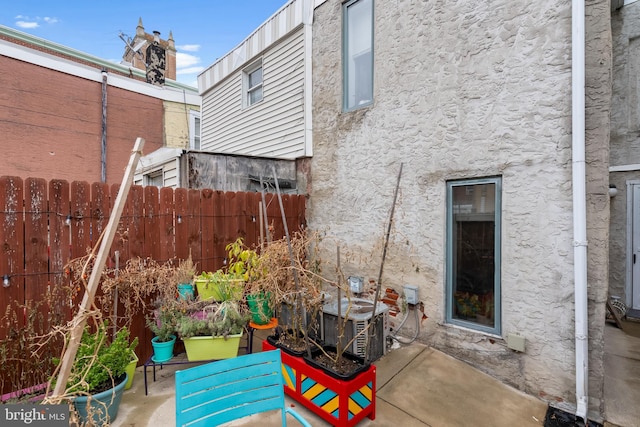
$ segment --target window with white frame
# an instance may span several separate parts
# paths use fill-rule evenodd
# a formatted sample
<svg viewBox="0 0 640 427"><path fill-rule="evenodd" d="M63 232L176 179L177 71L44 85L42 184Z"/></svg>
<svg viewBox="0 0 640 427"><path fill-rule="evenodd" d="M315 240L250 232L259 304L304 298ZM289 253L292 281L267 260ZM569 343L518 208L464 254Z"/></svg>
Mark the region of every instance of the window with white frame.
<svg viewBox="0 0 640 427"><path fill-rule="evenodd" d="M351 0L343 4L343 109L347 111L370 105L373 101L373 22L374 0Z"/></svg>
<svg viewBox="0 0 640 427"><path fill-rule="evenodd" d="M447 322L498 335L501 333L501 283L500 279L501 263L501 177L487 178L447 182L447 207L446 318Z"/></svg>
<svg viewBox="0 0 640 427"><path fill-rule="evenodd" d="M148 186L164 187L164 175L162 169L159 169L148 173L144 175L143 185Z"/></svg>
<svg viewBox="0 0 640 427"><path fill-rule="evenodd" d="M193 150L201 150L200 137L201 132L200 129L200 111L190 110L189 121L189 148Z"/></svg>
<svg viewBox="0 0 640 427"><path fill-rule="evenodd" d="M248 67L243 72L243 107L249 107L263 100L263 72L262 61L261 59Z"/></svg>

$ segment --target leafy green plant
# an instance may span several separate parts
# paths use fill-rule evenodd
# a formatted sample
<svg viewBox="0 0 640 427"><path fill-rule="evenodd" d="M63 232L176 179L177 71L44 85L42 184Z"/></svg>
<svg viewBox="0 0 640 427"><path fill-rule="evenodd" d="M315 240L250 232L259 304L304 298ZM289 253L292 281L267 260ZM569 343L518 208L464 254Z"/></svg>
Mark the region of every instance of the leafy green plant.
<svg viewBox="0 0 640 427"><path fill-rule="evenodd" d="M117 380L123 376L127 366L131 360L132 354L138 342L137 336L129 343L129 330L125 327L121 328L116 334L113 340L109 341L107 332L108 328L108 321L98 325L95 332L91 333L88 326L86 326L73 364L67 384L67 394L81 394L85 393L94 394L112 388ZM59 364L60 359L54 359L54 364Z"/></svg>
<svg viewBox="0 0 640 427"><path fill-rule="evenodd" d="M456 305L458 312L461 316L468 317L474 316L480 312L481 306L479 298L477 294L472 294L468 292L456 292L455 295Z"/></svg>
<svg viewBox="0 0 640 427"><path fill-rule="evenodd" d="M230 335L236 335L241 333L248 322L249 318L248 314L243 310L238 302L234 301L221 301L223 302L208 305L201 308L197 308L186 311L181 314L177 320L176 332L182 338L188 338L196 336L221 336L226 338Z"/></svg>
<svg viewBox="0 0 640 427"><path fill-rule="evenodd" d="M177 308L171 305L162 305L155 310L154 311L154 315L147 317L146 324L148 328L152 331L157 338L157 342L166 342L171 341L176 331L176 324L179 312Z"/></svg>
<svg viewBox="0 0 640 427"><path fill-rule="evenodd" d="M242 299L243 293L242 279L236 276L235 274L226 272L220 269L214 272L203 272L194 279L199 290L202 289L209 290L210 287L214 287L215 293L219 300L238 300Z"/></svg>
<svg viewBox="0 0 640 427"><path fill-rule="evenodd" d="M249 282L260 278L264 273L260 267L260 258L257 252L245 246L243 239L239 236L235 241L228 244L225 248L228 252L227 269L228 272L236 277L241 278L246 282Z"/></svg>

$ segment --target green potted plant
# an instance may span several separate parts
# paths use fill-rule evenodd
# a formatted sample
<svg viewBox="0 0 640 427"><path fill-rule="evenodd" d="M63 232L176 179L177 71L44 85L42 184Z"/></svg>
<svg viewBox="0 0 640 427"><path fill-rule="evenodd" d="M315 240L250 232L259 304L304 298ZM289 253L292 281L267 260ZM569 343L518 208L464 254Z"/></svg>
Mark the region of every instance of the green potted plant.
<svg viewBox="0 0 640 427"><path fill-rule="evenodd" d="M129 331L127 327L121 328L112 339L108 339L108 321L94 326L94 333L89 326L85 327L77 353L68 378L65 395L69 396L80 420L81 424L104 425L114 421L117 415L120 402L128 377L126 369L131 360L131 356L138 342L137 338L129 341ZM59 365L61 359L54 359L54 363Z"/></svg>
<svg viewBox="0 0 640 427"><path fill-rule="evenodd" d="M152 359L155 363L161 363L170 360L173 356L173 349L175 344L176 338L175 332L176 328L177 311L172 301L157 301L158 308L153 312L153 316L147 317L146 325L155 335L151 340L154 351Z"/></svg>
<svg viewBox="0 0 640 427"><path fill-rule="evenodd" d="M262 261L270 256L269 246L262 247L260 253L256 250L248 248L244 243L241 237L225 246L228 253L228 271L236 277L241 277L244 283L246 301L252 317L251 318L252 323L259 325L265 325L272 321L275 305L277 290L273 285L272 281L268 280L268 273L267 263Z"/></svg>
<svg viewBox="0 0 640 427"><path fill-rule="evenodd" d="M480 312L481 307L479 298L477 294L466 292L456 292L455 297L456 311L458 316L463 319L475 319L476 315Z"/></svg>
<svg viewBox="0 0 640 427"><path fill-rule="evenodd" d="M194 288L193 284L196 271L196 267L192 260L191 253L186 260L179 261L173 272L173 282L177 284L178 295L180 299L190 300L194 298Z"/></svg>
<svg viewBox="0 0 640 427"><path fill-rule="evenodd" d="M199 299L203 301L218 301L233 300L238 301L242 299L243 295L243 280L237 277L232 274L220 269L214 272L203 272L195 277L195 284Z"/></svg>
<svg viewBox="0 0 640 427"><path fill-rule="evenodd" d="M248 316L243 309L241 303L237 301L228 300L216 303L205 303L199 302L181 311L176 321L176 330L178 335L184 342L187 357L190 361L223 359L237 356L240 340L248 320Z"/></svg>

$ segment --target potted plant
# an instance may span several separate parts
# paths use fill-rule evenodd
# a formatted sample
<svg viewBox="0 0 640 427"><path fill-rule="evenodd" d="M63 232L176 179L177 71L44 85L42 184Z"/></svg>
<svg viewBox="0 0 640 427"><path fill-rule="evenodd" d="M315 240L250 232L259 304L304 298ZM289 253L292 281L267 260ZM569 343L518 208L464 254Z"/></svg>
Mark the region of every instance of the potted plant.
<svg viewBox="0 0 640 427"><path fill-rule="evenodd" d="M137 338L129 341L129 331L127 327L122 327L112 339L108 339L108 321L94 325L95 332L91 332L91 328L86 326L74 361L72 365L65 392L70 398L82 424L99 425L104 425L114 421L117 415L121 398L128 379L126 369L131 360L131 356L138 342ZM55 359L54 363L59 364L60 359Z"/></svg>
<svg viewBox="0 0 640 427"><path fill-rule="evenodd" d="M267 337L271 344L285 351L300 355L305 352L310 346L309 338L314 338L318 336L317 329L319 313L323 303L323 286L331 282L322 277L320 263L313 252L320 237L316 234L308 234L303 232L293 233L288 243L286 238L271 242L262 248L260 254L260 265L262 276L258 279L248 284L248 294L257 290L269 291L273 296L272 303L278 312L278 321L279 327L274 335Z"/></svg>
<svg viewBox="0 0 640 427"><path fill-rule="evenodd" d="M198 302L181 311L176 321L176 330L179 337L183 340L188 360L192 361L205 360L223 359L237 356L240 342L245 327L248 321L248 316L242 308L241 303L237 301L228 300L220 302Z"/></svg>
<svg viewBox="0 0 640 427"><path fill-rule="evenodd" d="M229 300L240 301L243 296L243 283L241 279L221 269L214 272L203 272L195 277L195 284L199 299L203 301L222 301Z"/></svg>
<svg viewBox="0 0 640 427"><path fill-rule="evenodd" d="M125 386L125 390L129 390L132 386L135 373L135 370L139 361L139 359L135 351L132 351L131 357L130 361L125 370L127 374L127 382Z"/></svg>
<svg viewBox="0 0 640 427"><path fill-rule="evenodd" d="M172 302L174 300L166 301L159 300L155 303L159 306L152 314L154 315L147 318L147 326L155 335L151 340L154 351L154 355L152 357L152 361L156 363L161 363L170 360L173 356L173 350L176 339L175 331L176 329L177 311Z"/></svg>
<svg viewBox="0 0 640 427"><path fill-rule="evenodd" d="M481 308L480 300L477 294L466 292L455 292L455 298L456 312L458 316L462 319L475 319L476 315L480 312Z"/></svg>
<svg viewBox="0 0 640 427"><path fill-rule="evenodd" d="M270 253L268 249L269 245L261 247L260 252L256 250L248 248L244 243L241 237L225 246L228 253L228 272L234 276L241 278L244 284L246 302L251 314L251 320L253 324L260 325L266 325L272 321L275 305L276 296L278 292L270 278L268 266Z"/></svg>
<svg viewBox="0 0 640 427"><path fill-rule="evenodd" d="M280 335L269 336L262 344L263 350L282 349L283 375L289 378L284 391L290 396L332 425L354 426L365 417L375 418L376 385L376 367L363 358L349 353L345 351L355 339L367 333L368 326L350 341L342 339L349 317L349 311L352 307L349 288L345 285L344 276L340 270L339 255L337 266L338 281L332 281L322 277L320 260L311 256L306 249L314 246L316 236L307 237L301 234L297 239L291 239L292 246L299 245L299 249L292 251L294 255L292 271L296 273L297 289L288 288L290 298L286 306L290 311L288 318L282 320L283 329ZM336 335L339 339L333 347L324 345L313 328L319 312L323 308L327 287L336 287L340 310L337 317L344 320L338 321ZM316 398L318 394L334 396L332 404L328 405ZM358 405L352 405L353 396L366 397L358 400ZM291 351L291 346L296 346L303 351ZM346 303L343 311L342 300ZM288 334L285 325L290 327Z"/></svg>
<svg viewBox="0 0 640 427"><path fill-rule="evenodd" d="M196 272L196 267L192 260L191 253L186 260L181 260L175 268L173 272L173 282L177 284L178 295L180 299L190 300L194 298L194 288L193 283Z"/></svg>

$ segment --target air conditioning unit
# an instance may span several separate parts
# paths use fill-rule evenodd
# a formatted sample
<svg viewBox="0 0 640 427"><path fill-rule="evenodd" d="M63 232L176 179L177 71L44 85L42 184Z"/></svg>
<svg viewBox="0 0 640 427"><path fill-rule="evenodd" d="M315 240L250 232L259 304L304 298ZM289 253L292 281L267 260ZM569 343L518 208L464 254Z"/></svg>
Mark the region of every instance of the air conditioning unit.
<svg viewBox="0 0 640 427"><path fill-rule="evenodd" d="M389 309L387 305L378 301L376 305L376 315L372 323L373 313L373 302L362 298L351 298L351 308L347 298L342 298L341 315L343 322L348 309L349 312L342 342L345 346L350 342L346 350L355 355L362 357L366 356L367 335L372 335L372 330L364 331L371 321L374 334L371 338L369 361L374 361L386 354L386 343L389 332ZM325 344L335 346L338 340L339 328L342 323L338 319L337 301L324 305L320 315L320 324L321 338Z"/></svg>

